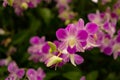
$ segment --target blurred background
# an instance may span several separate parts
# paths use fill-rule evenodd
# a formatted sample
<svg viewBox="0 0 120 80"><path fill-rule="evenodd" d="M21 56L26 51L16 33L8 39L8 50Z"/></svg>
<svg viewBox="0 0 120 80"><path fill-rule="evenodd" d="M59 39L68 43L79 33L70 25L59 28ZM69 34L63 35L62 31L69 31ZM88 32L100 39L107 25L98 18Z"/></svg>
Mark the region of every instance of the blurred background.
<svg viewBox="0 0 120 80"><path fill-rule="evenodd" d="M32 8L32 9L29 8L22 13L24 14L19 16L14 12L14 8L10 6L3 7L2 5L3 1L0 0L0 59L4 59L9 57L10 55L12 60L16 61L19 67L32 68L38 69L36 68L41 67L45 70L46 76L44 80L80 80L81 75L82 76L86 76L86 80L120 80L120 60L119 56L115 61L112 56L107 56L102 53L101 54L99 48L95 48L91 50L84 53L77 53L84 57L85 61L82 64L75 67L70 63L66 64L62 67L56 69L47 67L42 63L34 63L33 61L29 61L28 58L30 56L27 52L28 47L30 46L29 41L29 39L33 36L45 36L47 41L53 41L57 39L55 34L57 29L61 27L65 28L68 23L72 23L76 21L78 21L79 18L83 18L85 20L85 24L88 20L87 15L90 13L95 13L98 8L101 12L105 10L107 6L112 6L112 4L114 4L116 0L114 0L110 3L107 3L107 4L103 6L100 2L96 3L95 3L90 0L72 0L72 1L69 5L72 11L76 12L76 16L70 20L61 20L59 16L58 8L56 6L56 2L53 0L49 1L51 2L41 1L40 3L36 8ZM8 75L9 73L7 70L7 66L0 66L0 80L4 80ZM120 21L119 20L117 24L117 28L118 30L120 25ZM22 79L25 80L27 79Z"/></svg>

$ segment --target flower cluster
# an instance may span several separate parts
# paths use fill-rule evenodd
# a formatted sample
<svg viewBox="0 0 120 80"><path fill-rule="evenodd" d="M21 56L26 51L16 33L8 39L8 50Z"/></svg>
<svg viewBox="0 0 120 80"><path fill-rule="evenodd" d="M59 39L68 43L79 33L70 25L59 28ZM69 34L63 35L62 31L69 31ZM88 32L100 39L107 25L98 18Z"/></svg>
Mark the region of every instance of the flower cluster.
<svg viewBox="0 0 120 80"><path fill-rule="evenodd" d="M11 59L9 56L8 58L4 59L0 59L0 66L6 66L10 63Z"/></svg>
<svg viewBox="0 0 120 80"><path fill-rule="evenodd" d="M25 73L25 70L22 68L18 68L17 64L15 62L11 62L8 66L8 71L10 72L9 76L4 80L18 80L22 79Z"/></svg>
<svg viewBox="0 0 120 80"><path fill-rule="evenodd" d="M101 50L101 52L103 52L107 55L112 55L113 52L113 56L115 60L118 56L120 51L119 40L120 40L119 37L120 33L119 35L119 31L118 30L118 35L115 35L116 30L116 26L118 19L117 15L113 12L112 13L108 7L106 11L106 12L101 13L98 11L97 10L96 14L92 13L88 14L88 19L92 22L97 24L99 28L97 33L96 34L98 37L97 44L98 42L99 47Z"/></svg>
<svg viewBox="0 0 120 80"><path fill-rule="evenodd" d="M26 75L28 78L28 80L43 80L45 77L46 76L44 72L41 68L37 68L39 69L37 71L31 68L32 69L28 69L26 73Z"/></svg>
<svg viewBox="0 0 120 80"><path fill-rule="evenodd" d="M42 1L40 0L4 0L3 5L5 7L8 5L13 7L15 11L16 14L18 15L22 15L22 12L28 8L32 8L37 7L37 5Z"/></svg>
<svg viewBox="0 0 120 80"><path fill-rule="evenodd" d="M23 68L19 68L15 62L13 61L11 62L10 62L8 66L8 70L10 74L9 75L5 80L19 80L23 79L23 78L25 74L25 69ZM45 77L46 76L44 72L41 68L37 68L39 69L36 71L34 69L30 68L31 69L28 69L26 73L26 77L30 80L43 80Z"/></svg>
<svg viewBox="0 0 120 80"><path fill-rule="evenodd" d="M87 50L89 50L95 47L101 48L100 49L100 51L105 54L109 56L113 55L113 58L116 59L120 56L120 30L117 30L116 28L118 20L120 20L120 0L117 0L115 4L114 4L112 8L108 7L107 8L105 12L101 12L98 10L94 13L90 13L88 14L88 18L89 22L85 24L83 19L81 17L76 23L70 24L69 24L64 28L59 28L56 32L56 38L58 39L52 42L50 41L46 41L44 36L42 37L37 36L33 36L30 40L30 45L28 48L28 52L30 56L29 59L30 60L34 61L36 63L40 62L44 63L47 67L60 67L69 62L74 66L82 64L84 62L84 58L80 55L83 53ZM29 79L30 80L42 80L44 79L46 75L44 71L40 68L36 70L32 68L26 70L26 68L19 68L16 62L12 61L11 57L10 57L12 53L14 53L17 49L12 46L11 45L5 56L9 57L5 59L0 59L0 66L8 66L8 72L10 73L6 79L4 80L19 80L25 78ZM5 7L8 5L13 7L16 14L18 15L22 15L23 11L29 8L35 8L42 1L40 0L3 0L3 6ZM59 13L58 17L62 20L67 22L68 21L76 16L76 13L72 11L69 4L73 1L71 0L53 0L56 2L56 6L58 9L58 13ZM3 43L6 48L8 45L12 40L11 38L7 38L7 39L1 42L2 45ZM104 5L110 2L112 2L112 0L100 0L101 4ZM1 28L0 29L0 35L3 35L7 33ZM79 80L86 80L86 76L82 76ZM44 0L48 3L52 2L52 0ZM92 0L93 2L98 3L98 0Z"/></svg>
<svg viewBox="0 0 120 80"><path fill-rule="evenodd" d="M110 13L109 7L106 12L100 13L98 10L95 14L93 13L88 14L88 19L92 22L96 23L99 27L99 30L103 31L101 32L106 32L108 34L112 37L116 31L117 15L111 12Z"/></svg>
<svg viewBox="0 0 120 80"><path fill-rule="evenodd" d="M116 0L118 1L114 4L113 9L113 11L118 17L120 21L120 0Z"/></svg>
<svg viewBox="0 0 120 80"><path fill-rule="evenodd" d="M59 14L59 18L65 21L68 20L73 19L76 15L76 13L72 11L71 10L69 4L70 2L71 4L72 0L54 0L57 2L56 7L57 7L59 11L58 10Z"/></svg>
<svg viewBox="0 0 120 80"><path fill-rule="evenodd" d="M85 26L84 23L83 19L81 19L75 24L68 24L66 28L61 28L56 31L56 36L58 40L57 40L53 42L47 41L46 42L44 37L40 38L37 36L32 37L30 40L31 45L33 45L28 48L28 51L31 55L29 59L31 59L36 62L41 61L39 62L43 62L45 63L47 67L54 66L61 66L66 63L70 61L75 67L77 65L75 64L80 64L84 61L83 57L75 53L78 52L83 52L87 49L92 48L98 46L96 41L96 34L98 30L98 26L94 23L90 22L88 22Z"/></svg>

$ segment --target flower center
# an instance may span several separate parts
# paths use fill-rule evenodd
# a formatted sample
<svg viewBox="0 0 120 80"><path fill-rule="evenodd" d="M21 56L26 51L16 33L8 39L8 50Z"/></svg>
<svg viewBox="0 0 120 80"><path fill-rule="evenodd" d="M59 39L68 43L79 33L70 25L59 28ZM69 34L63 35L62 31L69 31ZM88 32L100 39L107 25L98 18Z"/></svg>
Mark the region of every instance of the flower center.
<svg viewBox="0 0 120 80"><path fill-rule="evenodd" d="M114 47L114 51L120 51L120 44L116 44Z"/></svg>
<svg viewBox="0 0 120 80"><path fill-rule="evenodd" d="M106 45L110 44L109 43L109 39L107 38L105 38L103 43Z"/></svg>
<svg viewBox="0 0 120 80"><path fill-rule="evenodd" d="M71 36L68 41L70 41L68 43L71 48L73 48L75 46L76 42L76 38L72 36Z"/></svg>
<svg viewBox="0 0 120 80"><path fill-rule="evenodd" d="M68 2L65 0L61 0L59 1L63 4L66 4Z"/></svg>

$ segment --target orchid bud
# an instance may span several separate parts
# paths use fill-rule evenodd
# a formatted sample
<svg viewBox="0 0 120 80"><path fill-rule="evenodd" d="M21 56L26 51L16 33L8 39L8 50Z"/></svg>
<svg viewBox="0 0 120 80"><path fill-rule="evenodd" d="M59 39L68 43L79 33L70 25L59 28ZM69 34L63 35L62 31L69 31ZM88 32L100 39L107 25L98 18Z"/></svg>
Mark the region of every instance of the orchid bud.
<svg viewBox="0 0 120 80"><path fill-rule="evenodd" d="M28 8L28 4L24 2L21 4L21 8L26 10Z"/></svg>
<svg viewBox="0 0 120 80"><path fill-rule="evenodd" d="M47 67L49 67L62 61L62 58L61 58L57 56L52 56L49 60L47 64Z"/></svg>
<svg viewBox="0 0 120 80"><path fill-rule="evenodd" d="M8 0L8 3L11 7L13 4L14 0Z"/></svg>

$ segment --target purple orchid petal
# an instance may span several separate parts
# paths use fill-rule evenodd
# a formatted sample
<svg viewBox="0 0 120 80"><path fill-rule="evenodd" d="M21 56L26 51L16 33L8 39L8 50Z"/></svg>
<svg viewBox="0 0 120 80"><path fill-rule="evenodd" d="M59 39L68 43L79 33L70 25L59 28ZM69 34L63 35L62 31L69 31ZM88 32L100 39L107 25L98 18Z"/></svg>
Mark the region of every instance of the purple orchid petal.
<svg viewBox="0 0 120 80"><path fill-rule="evenodd" d="M33 46L35 44L39 44L39 42L40 38L37 36L32 37L30 40L30 42Z"/></svg>
<svg viewBox="0 0 120 80"><path fill-rule="evenodd" d="M14 8L15 13L19 16L23 14L22 12L24 11L20 8L16 7L17 8Z"/></svg>
<svg viewBox="0 0 120 80"><path fill-rule="evenodd" d="M83 56L82 58L80 55L74 54L75 63L78 65L84 62Z"/></svg>
<svg viewBox="0 0 120 80"><path fill-rule="evenodd" d="M84 52L84 50L82 45L79 41L76 45L76 47L77 51L82 52Z"/></svg>
<svg viewBox="0 0 120 80"><path fill-rule="evenodd" d="M0 59L0 66L5 66L7 64L7 60L5 59Z"/></svg>
<svg viewBox="0 0 120 80"><path fill-rule="evenodd" d="M17 78L17 76L13 74L11 74L4 80L16 80Z"/></svg>
<svg viewBox="0 0 120 80"><path fill-rule="evenodd" d="M42 48L42 52L44 53L48 53L50 49L50 46L46 43Z"/></svg>
<svg viewBox="0 0 120 80"><path fill-rule="evenodd" d="M25 70L23 69L19 69L16 73L19 79L20 78L21 79L24 75L25 74Z"/></svg>
<svg viewBox="0 0 120 80"><path fill-rule="evenodd" d="M96 18L96 14L90 13L92 14L88 14L88 18L91 22L92 21Z"/></svg>
<svg viewBox="0 0 120 80"><path fill-rule="evenodd" d="M76 51L76 47L75 45L72 49L69 45L67 49L67 50L70 54L74 54Z"/></svg>
<svg viewBox="0 0 120 80"><path fill-rule="evenodd" d="M32 2L29 2L28 5L30 8L34 8L34 6Z"/></svg>
<svg viewBox="0 0 120 80"><path fill-rule="evenodd" d="M33 69L28 69L27 73L25 73L29 76L37 74L35 73L37 72Z"/></svg>
<svg viewBox="0 0 120 80"><path fill-rule="evenodd" d="M108 46L109 47L105 47L103 51L106 55L111 55L112 53L112 48Z"/></svg>
<svg viewBox="0 0 120 80"><path fill-rule="evenodd" d="M120 55L120 50L118 53L119 57Z"/></svg>
<svg viewBox="0 0 120 80"><path fill-rule="evenodd" d="M88 40L86 41L88 42L90 47L98 47L100 45L98 44L97 43L93 37L89 36Z"/></svg>
<svg viewBox="0 0 120 80"><path fill-rule="evenodd" d="M8 66L8 71L11 73L16 72L18 69L18 67L16 63L15 62L11 62Z"/></svg>
<svg viewBox="0 0 120 80"><path fill-rule="evenodd" d="M66 28L65 28L68 32L69 30L71 25L74 25L72 24L68 24Z"/></svg>
<svg viewBox="0 0 120 80"><path fill-rule="evenodd" d="M98 28L98 26L94 23L90 22L86 24L86 29L89 34L95 34L97 32Z"/></svg>
<svg viewBox="0 0 120 80"><path fill-rule="evenodd" d="M6 0L4 0L3 5L2 3L3 7L6 7L8 5L8 1Z"/></svg>
<svg viewBox="0 0 120 80"><path fill-rule="evenodd" d="M84 27L84 20L83 19L79 19L78 24L77 22L78 29L83 29Z"/></svg>
<svg viewBox="0 0 120 80"><path fill-rule="evenodd" d="M45 43L45 36L42 36L39 40L39 44L41 44Z"/></svg>
<svg viewBox="0 0 120 80"><path fill-rule="evenodd" d="M55 40L54 43L57 47L58 48L60 44L61 43L57 40Z"/></svg>
<svg viewBox="0 0 120 80"><path fill-rule="evenodd" d="M83 76L79 79L82 80L86 80L86 78L87 77Z"/></svg>
<svg viewBox="0 0 120 80"><path fill-rule="evenodd" d="M118 19L118 18L117 14L113 13L111 13L111 17L117 19Z"/></svg>
<svg viewBox="0 0 120 80"><path fill-rule="evenodd" d="M88 36L88 33L84 30L79 30L77 36L78 39L83 42L87 40Z"/></svg>
<svg viewBox="0 0 120 80"><path fill-rule="evenodd" d="M63 50L67 47L67 43L66 45L67 42L61 42L59 46L60 51L61 50Z"/></svg>
<svg viewBox="0 0 120 80"><path fill-rule="evenodd" d="M113 55L114 60L116 60L119 55L119 53L118 52L114 52Z"/></svg>
<svg viewBox="0 0 120 80"><path fill-rule="evenodd" d="M69 58L68 54L63 54L60 56L63 60L63 62L62 60L63 64L69 62Z"/></svg>
<svg viewBox="0 0 120 80"><path fill-rule="evenodd" d="M59 28L56 32L56 37L59 39L57 40L62 40L66 38L67 34L65 29L60 28L60 30Z"/></svg>
<svg viewBox="0 0 120 80"><path fill-rule="evenodd" d="M120 35L118 35L116 39L117 42L120 43Z"/></svg>
<svg viewBox="0 0 120 80"><path fill-rule="evenodd" d="M120 34L120 30L119 29L117 33L118 33L119 36Z"/></svg>
<svg viewBox="0 0 120 80"><path fill-rule="evenodd" d="M106 15L105 14L105 13L97 13L97 15L99 15L102 20Z"/></svg>
<svg viewBox="0 0 120 80"><path fill-rule="evenodd" d="M108 34L104 34L105 38L111 39L111 36Z"/></svg>
<svg viewBox="0 0 120 80"><path fill-rule="evenodd" d="M109 22L105 22L103 26L105 30L109 30L110 29L109 26Z"/></svg>
<svg viewBox="0 0 120 80"><path fill-rule="evenodd" d="M76 31L76 26L73 24L69 24L66 28L66 29L69 33L71 35L75 35Z"/></svg>
<svg viewBox="0 0 120 80"><path fill-rule="evenodd" d="M40 77L42 76L37 76L37 79L35 80L44 80Z"/></svg>
<svg viewBox="0 0 120 80"><path fill-rule="evenodd" d="M26 74L29 80L35 80L36 75L36 71L33 69L28 69L28 72L27 70Z"/></svg>
<svg viewBox="0 0 120 80"><path fill-rule="evenodd" d="M44 80L42 79L46 76L45 73L42 68L38 68L37 73L37 74L40 78L40 79Z"/></svg>
<svg viewBox="0 0 120 80"><path fill-rule="evenodd" d="M81 42L82 47L85 47L87 44L86 40L85 42Z"/></svg>

